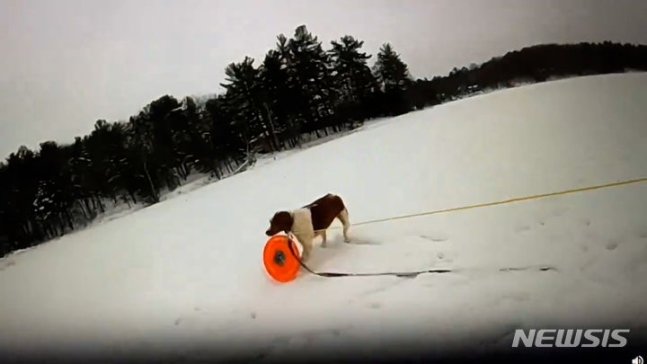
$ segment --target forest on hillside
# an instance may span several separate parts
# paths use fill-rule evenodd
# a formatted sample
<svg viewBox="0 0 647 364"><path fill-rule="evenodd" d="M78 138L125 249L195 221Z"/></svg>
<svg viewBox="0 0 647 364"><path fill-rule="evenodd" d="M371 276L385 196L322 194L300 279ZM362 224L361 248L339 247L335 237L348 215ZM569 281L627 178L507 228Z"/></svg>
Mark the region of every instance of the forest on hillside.
<svg viewBox="0 0 647 364"><path fill-rule="evenodd" d="M159 202L161 192L175 189L196 173L210 174L216 180L235 174L253 165L258 153L272 153L300 147L304 142L355 128L373 118L398 115L486 91L510 87L517 83L542 82L550 79L586 75L647 70L647 46L611 43L550 44L534 46L511 52L478 65L454 69L449 75L418 79L412 77L405 62L391 44L385 43L375 57L365 53L362 40L346 35L326 46L304 26L298 26L290 38L279 34L275 48L268 51L260 64L248 57L227 66L223 93L203 101L188 97L178 99L168 94L151 102L126 121L97 120L90 135L76 137L74 143L62 145L50 140L41 143L38 150L31 150L23 146L0 164L0 256L57 237L86 225L111 206L118 204L153 204Z"/></svg>

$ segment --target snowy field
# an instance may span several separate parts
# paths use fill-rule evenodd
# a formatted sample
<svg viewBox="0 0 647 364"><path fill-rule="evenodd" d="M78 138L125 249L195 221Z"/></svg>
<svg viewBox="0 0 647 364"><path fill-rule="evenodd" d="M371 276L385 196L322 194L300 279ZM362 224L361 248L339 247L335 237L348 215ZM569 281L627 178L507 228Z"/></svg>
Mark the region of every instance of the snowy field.
<svg viewBox="0 0 647 364"><path fill-rule="evenodd" d="M166 363L219 358L270 361L292 354L328 350L333 357L361 342L365 352L427 348L439 354L468 343L477 353L510 346L515 328L571 327L631 328L634 334L647 334L647 182L523 202L351 227L352 244L343 244L339 228L330 231L327 248L315 248L310 265L314 270L365 272L443 268L455 269L454 273L420 275L415 278L381 277L322 278L303 272L296 281L281 285L270 280L263 269L262 256L268 220L275 210L298 207L329 192L341 194L349 208L351 223L647 177L647 73L637 73L560 80L481 95L367 125L362 130L258 166L236 176L172 197L158 204L0 260L0 355L23 359L37 354L57 358L74 352L79 356L99 355L116 358L154 352Z"/></svg>

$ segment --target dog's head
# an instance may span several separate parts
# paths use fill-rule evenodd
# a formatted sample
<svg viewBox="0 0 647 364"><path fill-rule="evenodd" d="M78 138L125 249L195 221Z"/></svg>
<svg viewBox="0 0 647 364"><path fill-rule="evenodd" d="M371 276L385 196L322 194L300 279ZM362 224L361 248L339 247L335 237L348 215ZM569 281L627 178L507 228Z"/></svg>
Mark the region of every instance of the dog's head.
<svg viewBox="0 0 647 364"><path fill-rule="evenodd" d="M293 218L289 212L285 211L281 211L274 214L274 215L270 220L270 226L266 233L267 236L271 236L276 234L282 231L289 232L292 226L293 222Z"/></svg>

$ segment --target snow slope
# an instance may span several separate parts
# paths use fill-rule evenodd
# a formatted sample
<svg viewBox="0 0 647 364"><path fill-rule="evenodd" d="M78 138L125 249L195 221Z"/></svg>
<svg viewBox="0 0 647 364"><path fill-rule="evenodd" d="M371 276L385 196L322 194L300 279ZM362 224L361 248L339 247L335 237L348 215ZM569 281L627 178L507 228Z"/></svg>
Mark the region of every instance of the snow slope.
<svg viewBox="0 0 647 364"><path fill-rule="evenodd" d="M578 78L520 87L466 99L375 123L361 131L336 139L122 217L0 260L0 354L23 358L38 354L59 358L69 354L113 356L155 353L169 361L220 357L271 361L287 354L336 348L332 356L361 342L363 350L403 351L423 346L438 354L469 342L477 352L510 345L515 328L568 327L629 327L645 334L647 317L642 300L647 297L647 182L517 203L359 226L350 230L355 243L343 244L338 229L329 232L329 247L316 249L310 265L316 270L356 272L450 268L458 271L441 275L421 275L415 278L377 277L328 279L305 274L290 284L280 285L269 280L260 262L268 219L275 210L300 206L330 191L345 198L353 222L507 199L636 178L647 177L647 73Z"/></svg>

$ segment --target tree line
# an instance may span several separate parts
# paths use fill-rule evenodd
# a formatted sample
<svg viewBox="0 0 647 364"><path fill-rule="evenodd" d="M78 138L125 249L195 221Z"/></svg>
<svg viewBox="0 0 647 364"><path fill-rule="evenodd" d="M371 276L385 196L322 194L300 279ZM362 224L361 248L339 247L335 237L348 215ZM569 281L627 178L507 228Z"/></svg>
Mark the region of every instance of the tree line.
<svg viewBox="0 0 647 364"><path fill-rule="evenodd" d="M500 57L496 57L478 66L473 64L468 67L454 68L447 76L421 79L417 80L410 85L408 102L416 108L438 104L484 91L512 87L519 83L537 83L559 78L647 70L647 45L622 44L606 41L601 43L553 44L543 44L512 51Z"/></svg>
<svg viewBox="0 0 647 364"><path fill-rule="evenodd" d="M275 48L269 50L258 67L250 57L226 66L224 92L203 102L190 97L179 99L166 95L150 103L127 121L108 122L98 119L91 134L75 138L74 143L63 145L50 141L42 142L36 152L22 146L0 165L0 256L62 235L87 224L108 208L117 204L155 204L163 192L175 189L195 173L209 174L215 179L224 178L252 166L258 153L271 153L300 147L305 141L356 128L371 118L397 115L448 101L483 90L507 87L518 80L538 82L557 77L647 69L647 47L627 44L612 44L540 45L512 52L477 66L453 70L448 76L414 80L405 63L389 43L384 44L369 67L372 56L362 51L363 42L349 35L331 42L328 49L304 26L298 26L291 39L279 34Z"/></svg>

